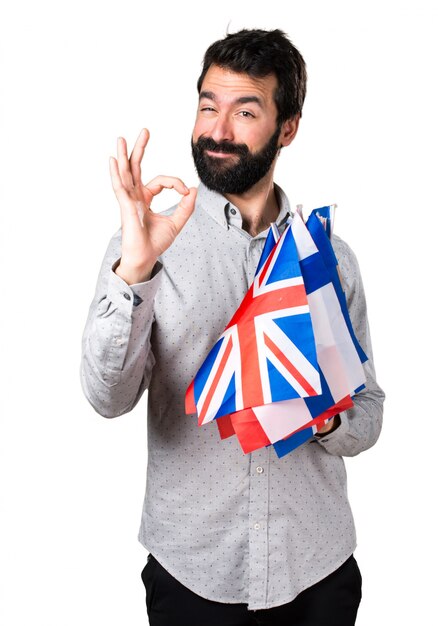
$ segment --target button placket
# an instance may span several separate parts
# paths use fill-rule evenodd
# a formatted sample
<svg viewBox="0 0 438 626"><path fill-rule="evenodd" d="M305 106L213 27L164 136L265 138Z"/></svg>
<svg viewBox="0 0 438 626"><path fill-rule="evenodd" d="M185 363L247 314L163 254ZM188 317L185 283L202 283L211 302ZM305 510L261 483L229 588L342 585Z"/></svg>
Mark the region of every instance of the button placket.
<svg viewBox="0 0 438 626"><path fill-rule="evenodd" d="M253 603L259 603L261 598L266 598L267 590L268 560L268 531L269 495L269 468L270 446L251 453L250 470L250 491L249 514L249 592Z"/></svg>

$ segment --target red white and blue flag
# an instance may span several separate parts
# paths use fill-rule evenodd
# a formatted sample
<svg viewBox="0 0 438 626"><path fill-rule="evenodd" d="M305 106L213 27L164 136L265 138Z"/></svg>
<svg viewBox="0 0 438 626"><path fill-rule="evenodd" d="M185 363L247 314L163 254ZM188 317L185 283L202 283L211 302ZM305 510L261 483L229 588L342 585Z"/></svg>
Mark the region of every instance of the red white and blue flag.
<svg viewBox="0 0 438 626"><path fill-rule="evenodd" d="M309 307L291 226L289 224L256 274L254 281L236 312L219 339L213 347L189 388L186 399L186 408L189 413L197 411L200 425L224 415L249 408L289 399L315 396L321 393L321 383Z"/></svg>
<svg viewBox="0 0 438 626"><path fill-rule="evenodd" d="M295 215L280 237L276 225L272 226L259 262L254 281L233 317L203 363L186 393L186 413L197 413L199 426L216 419L222 439L235 433L245 453L272 443L279 457L283 456L307 440L334 415L353 406L352 396L364 386L365 379L362 364L366 357L355 338L339 278L336 259L327 232L331 232L333 221L332 207L324 207L313 212L306 226L299 213Z"/></svg>

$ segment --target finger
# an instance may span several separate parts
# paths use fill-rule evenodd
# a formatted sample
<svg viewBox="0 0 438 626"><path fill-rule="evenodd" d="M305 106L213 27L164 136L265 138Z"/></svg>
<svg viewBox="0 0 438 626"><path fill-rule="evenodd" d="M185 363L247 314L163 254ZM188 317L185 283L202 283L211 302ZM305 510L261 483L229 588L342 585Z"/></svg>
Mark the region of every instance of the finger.
<svg viewBox="0 0 438 626"><path fill-rule="evenodd" d="M123 188L123 184L120 177L118 165L117 160L113 157L109 157L109 163L110 173L113 189L116 193Z"/></svg>
<svg viewBox="0 0 438 626"><path fill-rule="evenodd" d="M116 158L110 157L109 161L112 186L118 201L122 210L122 205L126 204L130 199L121 179L119 171L118 164Z"/></svg>
<svg viewBox="0 0 438 626"><path fill-rule="evenodd" d="M174 224L176 228L178 233L180 232L194 211L196 198L197 194L197 188L193 187L189 189L189 194L185 195L180 202L178 206L174 212L169 218Z"/></svg>
<svg viewBox="0 0 438 626"><path fill-rule="evenodd" d="M122 182L126 189L132 189L134 185L131 173L130 166L127 155L127 149L126 140L122 137L118 137L117 142L117 158L118 162L119 172Z"/></svg>
<svg viewBox="0 0 438 626"><path fill-rule="evenodd" d="M156 177L145 186L152 194L154 196L158 195L164 188L170 189L174 189L182 195L188 194L189 190L183 182L182 180L176 177L164 176L161 175Z"/></svg>
<svg viewBox="0 0 438 626"><path fill-rule="evenodd" d="M141 162L144 154L145 148L149 140L150 134L147 128L143 128L140 133L137 139L133 149L129 160L132 177L135 185L141 185Z"/></svg>

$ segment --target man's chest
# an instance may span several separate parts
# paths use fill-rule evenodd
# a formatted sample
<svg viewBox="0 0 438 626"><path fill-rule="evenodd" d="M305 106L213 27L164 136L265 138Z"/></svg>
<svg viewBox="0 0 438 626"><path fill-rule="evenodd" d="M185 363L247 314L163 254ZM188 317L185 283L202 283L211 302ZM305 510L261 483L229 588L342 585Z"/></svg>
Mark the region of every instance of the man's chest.
<svg viewBox="0 0 438 626"><path fill-rule="evenodd" d="M224 329L239 306L253 280L264 244L265 239L252 239L242 232L219 231L216 237L189 237L181 238L177 245L170 249L162 259L164 269L161 284L154 303L154 321L152 339L154 354L166 363L173 362L191 368L191 363L200 364Z"/></svg>

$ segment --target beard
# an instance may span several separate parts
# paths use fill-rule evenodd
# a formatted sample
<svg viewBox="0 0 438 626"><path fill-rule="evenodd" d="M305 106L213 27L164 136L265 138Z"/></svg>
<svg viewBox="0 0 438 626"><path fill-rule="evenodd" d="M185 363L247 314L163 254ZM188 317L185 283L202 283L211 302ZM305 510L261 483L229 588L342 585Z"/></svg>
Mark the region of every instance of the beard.
<svg viewBox="0 0 438 626"><path fill-rule="evenodd" d="M261 150L252 154L246 144L234 144L226 141L218 143L210 137L200 137L196 143L191 140L192 154L198 175L203 184L211 190L224 194L243 194L252 187L267 174L279 150L278 141L281 130L279 125L274 133ZM239 155L239 160L235 161L234 157L213 157L205 153L206 150Z"/></svg>

